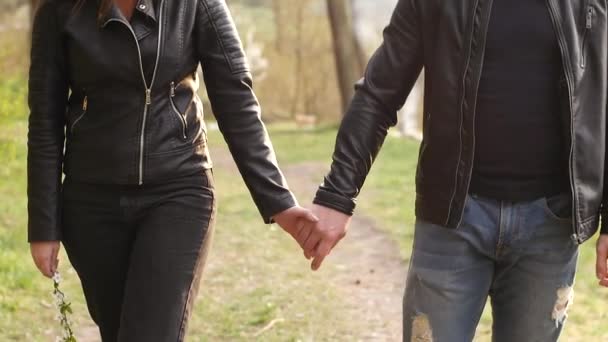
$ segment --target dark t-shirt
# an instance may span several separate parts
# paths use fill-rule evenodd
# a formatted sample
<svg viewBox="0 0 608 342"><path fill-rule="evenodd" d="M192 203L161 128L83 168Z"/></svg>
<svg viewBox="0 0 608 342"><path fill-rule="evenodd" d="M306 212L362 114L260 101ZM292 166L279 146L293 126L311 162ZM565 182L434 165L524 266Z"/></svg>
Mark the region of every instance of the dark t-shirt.
<svg viewBox="0 0 608 342"><path fill-rule="evenodd" d="M559 46L545 0L494 0L487 36L485 55L478 95L475 125L476 150L470 192L500 200L519 201L552 195L569 189L567 144L564 136L560 111L559 81L563 73Z"/></svg>

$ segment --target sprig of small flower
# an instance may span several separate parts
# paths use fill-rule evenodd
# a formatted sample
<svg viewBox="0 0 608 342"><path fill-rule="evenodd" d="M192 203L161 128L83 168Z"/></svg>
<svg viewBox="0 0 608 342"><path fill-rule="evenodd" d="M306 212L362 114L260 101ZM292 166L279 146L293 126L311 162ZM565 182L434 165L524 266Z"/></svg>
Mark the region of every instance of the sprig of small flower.
<svg viewBox="0 0 608 342"><path fill-rule="evenodd" d="M59 285L61 281L60 273L55 272L52 278L54 287L53 292L54 301L56 306L58 310L57 319L60 323L63 335L56 338L56 342L77 342L77 341L73 333L71 321L69 319L68 315L72 313L71 303L66 301L66 297L64 293L59 289Z"/></svg>

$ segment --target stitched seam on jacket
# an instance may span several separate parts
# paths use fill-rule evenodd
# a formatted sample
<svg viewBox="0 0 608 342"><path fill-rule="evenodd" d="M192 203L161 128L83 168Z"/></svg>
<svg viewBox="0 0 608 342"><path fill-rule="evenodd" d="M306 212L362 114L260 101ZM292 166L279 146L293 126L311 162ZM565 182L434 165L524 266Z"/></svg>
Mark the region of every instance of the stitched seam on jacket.
<svg viewBox="0 0 608 342"><path fill-rule="evenodd" d="M223 41L211 10L210 11L209 5L206 0L199 1L199 6L202 2L204 9L208 16L212 27L216 35L216 37L222 51L222 53L232 73L236 73L231 58L228 56L226 48Z"/></svg>
<svg viewBox="0 0 608 342"><path fill-rule="evenodd" d="M203 146L207 143L204 140L200 142L195 144L186 146L187 147L182 147L174 149L168 151L152 152L147 155L151 158L158 156L168 155L181 153L187 151L198 148L198 147Z"/></svg>

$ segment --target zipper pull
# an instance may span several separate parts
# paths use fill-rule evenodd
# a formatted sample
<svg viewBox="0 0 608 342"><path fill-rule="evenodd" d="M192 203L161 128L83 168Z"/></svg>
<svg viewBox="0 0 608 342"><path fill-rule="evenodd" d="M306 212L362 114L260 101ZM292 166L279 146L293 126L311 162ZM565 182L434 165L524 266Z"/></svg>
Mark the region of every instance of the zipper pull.
<svg viewBox="0 0 608 342"><path fill-rule="evenodd" d="M146 105L150 105L151 103L151 89L146 89Z"/></svg>
<svg viewBox="0 0 608 342"><path fill-rule="evenodd" d="M175 97L175 83L173 82L171 82L170 87L170 95L171 97Z"/></svg>
<svg viewBox="0 0 608 342"><path fill-rule="evenodd" d="M586 22L586 27L587 29L591 29L592 27L593 9L593 7L589 6L587 11Z"/></svg>
<svg viewBox="0 0 608 342"><path fill-rule="evenodd" d="M88 106L88 96L85 96L83 100L82 110L85 111L87 110Z"/></svg>

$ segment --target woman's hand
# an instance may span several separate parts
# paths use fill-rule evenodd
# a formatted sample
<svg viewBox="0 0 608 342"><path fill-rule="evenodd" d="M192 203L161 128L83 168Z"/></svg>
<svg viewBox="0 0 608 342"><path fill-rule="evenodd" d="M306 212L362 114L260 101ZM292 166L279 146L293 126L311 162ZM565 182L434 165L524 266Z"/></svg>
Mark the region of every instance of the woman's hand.
<svg viewBox="0 0 608 342"><path fill-rule="evenodd" d="M604 234L599 237L597 241L596 252L596 274L598 279L601 286L608 287L608 235Z"/></svg>
<svg viewBox="0 0 608 342"><path fill-rule="evenodd" d="M304 248L307 240L315 228L318 221L318 218L309 210L298 206L294 206L273 216L273 220L278 224L297 241L300 247Z"/></svg>
<svg viewBox="0 0 608 342"><path fill-rule="evenodd" d="M40 242L30 242L30 248L33 259L37 267L41 273L47 277L51 278L57 269L58 265L58 255L60 248L60 241L42 241Z"/></svg>

